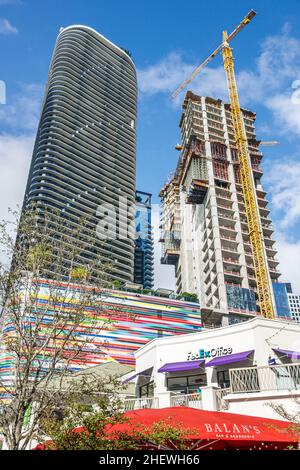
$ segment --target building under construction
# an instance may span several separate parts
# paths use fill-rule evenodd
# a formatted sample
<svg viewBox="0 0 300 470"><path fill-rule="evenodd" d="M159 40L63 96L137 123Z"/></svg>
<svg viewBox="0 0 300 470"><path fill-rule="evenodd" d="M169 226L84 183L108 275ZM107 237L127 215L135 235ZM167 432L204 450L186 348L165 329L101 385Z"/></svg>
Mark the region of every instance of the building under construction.
<svg viewBox="0 0 300 470"><path fill-rule="evenodd" d="M250 240L241 182L240 165L229 104L207 97L201 97L187 91L183 104L183 112L180 122L181 136L180 157L173 177L163 188L160 193L162 201L162 263L175 265L177 293L189 292L198 294L201 307L203 321L217 326L243 320L260 313L257 298L257 288L252 250ZM261 180L263 173L261 166L262 154L259 149L260 142L256 140L254 125L256 114L242 108L242 113L250 156L256 195L256 203L258 208L270 283L277 283L280 275L274 242L272 238L273 228L269 213L268 204Z"/></svg>

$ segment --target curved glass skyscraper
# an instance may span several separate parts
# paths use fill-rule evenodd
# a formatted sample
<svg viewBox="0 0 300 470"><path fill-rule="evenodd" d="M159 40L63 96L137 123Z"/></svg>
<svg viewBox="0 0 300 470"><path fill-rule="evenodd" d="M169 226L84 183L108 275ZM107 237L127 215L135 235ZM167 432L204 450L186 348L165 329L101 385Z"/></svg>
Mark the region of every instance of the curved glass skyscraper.
<svg viewBox="0 0 300 470"><path fill-rule="evenodd" d="M104 262L110 262L112 267L112 276L121 281L133 281L134 249L134 217L136 140L137 86L135 66L129 55L91 28L77 25L61 29L57 39L52 59L30 170L24 202L24 208L33 201L42 212L47 207L55 208L74 225L78 224L81 217L90 217L93 222L95 244L90 244L84 255L88 260L93 257L96 249L100 252ZM111 226L111 234L108 239L100 236L105 227L97 231L97 227L103 218L110 219L116 222L116 231Z"/></svg>

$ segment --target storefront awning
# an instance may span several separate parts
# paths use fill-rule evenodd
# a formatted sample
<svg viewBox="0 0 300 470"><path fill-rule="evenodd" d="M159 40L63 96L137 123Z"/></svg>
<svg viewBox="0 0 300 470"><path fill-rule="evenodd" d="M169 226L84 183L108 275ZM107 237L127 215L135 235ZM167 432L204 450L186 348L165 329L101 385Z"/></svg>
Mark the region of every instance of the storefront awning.
<svg viewBox="0 0 300 470"><path fill-rule="evenodd" d="M123 380L122 379L122 384L125 384L135 379L136 378L142 377L150 379L152 375L153 369L153 367L152 367L148 369L140 372L138 372L128 377Z"/></svg>
<svg viewBox="0 0 300 470"><path fill-rule="evenodd" d="M217 357L205 364L205 367L217 366L245 361L254 351L255 350L249 350L251 351L247 351L219 357Z"/></svg>
<svg viewBox="0 0 300 470"><path fill-rule="evenodd" d="M135 373L137 374L135 374L131 376L126 378L127 379L122 380L122 384L125 384L131 381L136 378L139 374Z"/></svg>
<svg viewBox="0 0 300 470"><path fill-rule="evenodd" d="M283 355L289 358L294 359L300 360L300 352L281 349L278 348L274 349L273 347L273 351L278 354Z"/></svg>
<svg viewBox="0 0 300 470"><path fill-rule="evenodd" d="M158 371L159 372L173 372L200 369L198 368L202 366L200 365L204 365L204 360L198 360L196 361L188 361L171 363L167 363L161 367Z"/></svg>

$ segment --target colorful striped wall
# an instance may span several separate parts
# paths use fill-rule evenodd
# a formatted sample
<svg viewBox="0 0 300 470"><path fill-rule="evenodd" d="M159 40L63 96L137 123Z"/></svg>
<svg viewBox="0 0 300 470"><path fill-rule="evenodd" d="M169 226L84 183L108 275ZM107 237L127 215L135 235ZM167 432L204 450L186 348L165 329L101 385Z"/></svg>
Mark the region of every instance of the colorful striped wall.
<svg viewBox="0 0 300 470"><path fill-rule="evenodd" d="M94 366L108 360L114 360L135 367L134 352L144 344L158 337L191 333L201 329L200 313L198 304L158 297L118 291L108 291L100 295L99 300L101 304L101 312L98 319L92 318L90 309L86 309L84 313L85 318L84 323L78 332L78 338L83 337L88 340L86 349L80 358L72 359L70 366L72 370L78 370L83 367ZM47 311L45 318L45 325L51 321L51 310L56 306L49 302L49 281L39 280L38 299L38 307L43 311ZM12 374L9 357L4 352L1 356L0 361L1 373L7 376L8 381ZM63 292L70 287L62 283L56 284L63 299L67 295ZM5 334L13 334L13 324L5 323ZM64 303L64 310L72 309L73 295L72 301ZM108 317L109 324L102 325Z"/></svg>

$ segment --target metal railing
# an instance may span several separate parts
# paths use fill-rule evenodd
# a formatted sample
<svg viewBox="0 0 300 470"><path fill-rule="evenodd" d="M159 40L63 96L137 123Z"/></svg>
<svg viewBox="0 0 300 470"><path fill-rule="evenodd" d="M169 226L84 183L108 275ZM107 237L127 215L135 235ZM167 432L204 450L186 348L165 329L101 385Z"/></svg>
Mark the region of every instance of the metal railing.
<svg viewBox="0 0 300 470"><path fill-rule="evenodd" d="M172 407L181 406L199 409L202 409L202 399L201 394L191 393L193 394L179 394L171 395L170 400L170 406Z"/></svg>
<svg viewBox="0 0 300 470"><path fill-rule="evenodd" d="M268 391L293 390L300 390L300 363L295 364L285 364L270 366L255 367L232 369L229 370L230 376L230 393L242 393Z"/></svg>
<svg viewBox="0 0 300 470"><path fill-rule="evenodd" d="M215 391L216 405L217 411L220 411L228 409L228 404L226 400L224 400L224 396L225 396L230 393L231 389L229 388L223 388L225 389L220 389Z"/></svg>
<svg viewBox="0 0 300 470"><path fill-rule="evenodd" d="M148 409L158 408L158 397L144 397L142 398L136 398L124 399L123 402L123 407L125 412L135 410L147 408Z"/></svg>

